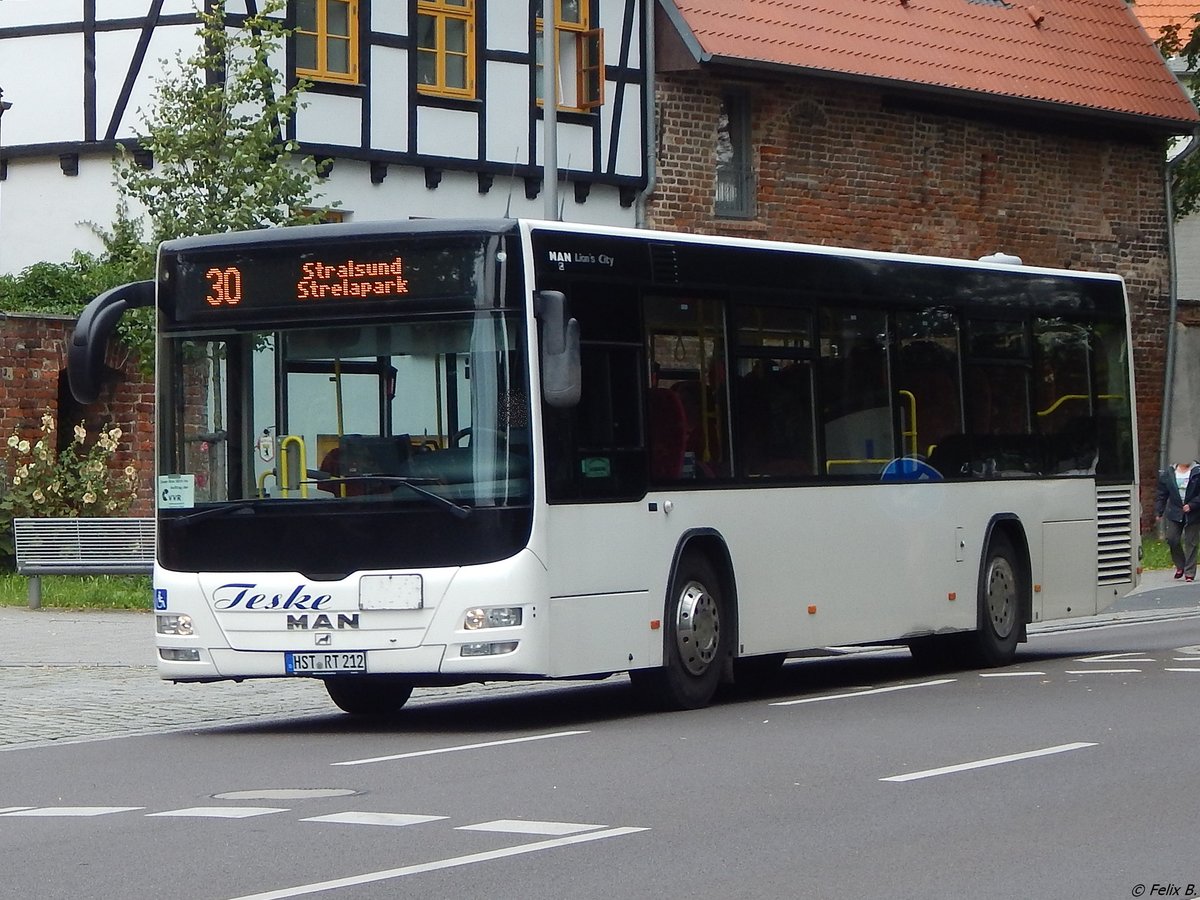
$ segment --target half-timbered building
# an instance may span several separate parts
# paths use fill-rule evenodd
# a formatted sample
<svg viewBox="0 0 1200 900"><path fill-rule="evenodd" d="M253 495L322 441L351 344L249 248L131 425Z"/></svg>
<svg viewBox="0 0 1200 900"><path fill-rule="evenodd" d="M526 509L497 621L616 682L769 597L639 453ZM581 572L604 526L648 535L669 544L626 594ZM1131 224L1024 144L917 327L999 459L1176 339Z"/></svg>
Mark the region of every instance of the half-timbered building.
<svg viewBox="0 0 1200 900"><path fill-rule="evenodd" d="M338 215L358 219L469 215L544 215L542 100L542 0L296 0L288 4L288 23L296 29L277 62L290 80L302 77L312 84L289 130L305 152L328 166L321 193L324 200L339 202ZM100 247L92 226L108 226L116 208L111 156L118 141L133 146L163 63L194 50L198 20L192 0L0 0L0 88L11 107L3 116L0 144L0 272L15 272L36 261L67 259L73 250ZM557 71L557 194L563 218L591 223L634 224L637 194L646 182L646 85L644 0L558 0L553 54ZM229 0L230 21L257 9L258 0Z"/></svg>

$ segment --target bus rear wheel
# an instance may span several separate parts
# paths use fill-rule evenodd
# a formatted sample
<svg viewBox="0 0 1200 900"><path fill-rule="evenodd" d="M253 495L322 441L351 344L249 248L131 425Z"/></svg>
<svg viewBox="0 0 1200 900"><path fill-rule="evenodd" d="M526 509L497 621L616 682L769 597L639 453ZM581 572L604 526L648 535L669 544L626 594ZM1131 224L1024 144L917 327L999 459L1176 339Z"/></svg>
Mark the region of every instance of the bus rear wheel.
<svg viewBox="0 0 1200 900"><path fill-rule="evenodd" d="M1005 534L995 534L990 541L980 578L978 604L978 629L972 636L970 652L974 662L989 667L1007 665L1012 661L1023 630L1023 612L1026 607L1027 590L1016 550L1011 540Z"/></svg>
<svg viewBox="0 0 1200 900"><path fill-rule="evenodd" d="M356 675L346 675L325 678L325 687L332 701L344 712L359 716L387 716L398 712L408 700L413 690L412 684L403 679L388 676Z"/></svg>
<svg viewBox="0 0 1200 900"><path fill-rule="evenodd" d="M685 554L681 559L672 580L665 620L664 663L661 668L632 671L630 676L635 688L658 706L671 709L696 709L708 705L716 692L729 646L730 624L720 582L708 559L696 554Z"/></svg>

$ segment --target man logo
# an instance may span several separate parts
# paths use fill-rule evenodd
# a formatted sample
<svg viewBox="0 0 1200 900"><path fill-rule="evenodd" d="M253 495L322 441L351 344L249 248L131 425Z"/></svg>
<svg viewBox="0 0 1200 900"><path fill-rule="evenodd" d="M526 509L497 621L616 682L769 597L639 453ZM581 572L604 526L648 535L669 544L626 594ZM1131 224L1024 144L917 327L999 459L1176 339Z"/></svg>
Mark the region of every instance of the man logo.
<svg viewBox="0 0 1200 900"><path fill-rule="evenodd" d="M326 614L322 613L312 617L306 614L288 614L286 620L287 630L310 630L327 629L331 630L354 629L359 629L359 613L350 614L338 613L335 620Z"/></svg>

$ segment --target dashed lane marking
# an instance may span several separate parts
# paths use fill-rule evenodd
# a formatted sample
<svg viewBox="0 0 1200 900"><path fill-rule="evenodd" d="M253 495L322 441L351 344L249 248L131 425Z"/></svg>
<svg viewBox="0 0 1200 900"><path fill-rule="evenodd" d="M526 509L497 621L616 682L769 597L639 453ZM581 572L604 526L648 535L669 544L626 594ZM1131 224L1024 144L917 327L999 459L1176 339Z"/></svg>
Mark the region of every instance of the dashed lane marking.
<svg viewBox="0 0 1200 900"><path fill-rule="evenodd" d="M1066 670L1064 674L1073 675L1093 675L1116 674L1130 674L1141 673L1142 669L1132 668L1124 668L1120 669L1103 669L1081 670Z"/></svg>
<svg viewBox="0 0 1200 900"><path fill-rule="evenodd" d="M1173 668L1169 667L1164 671L1179 673L1200 673L1200 668L1189 668L1177 667Z"/></svg>
<svg viewBox="0 0 1200 900"><path fill-rule="evenodd" d="M650 829L638 827L618 827L582 834L568 835L538 842L395 868L237 897L232 900L279 900L343 888L386 881L429 872L459 867L562 847L648 831Z"/></svg>
<svg viewBox="0 0 1200 900"><path fill-rule="evenodd" d="M880 781L889 782L906 782L1020 761L1078 750L1099 745L1094 742L1077 742L1047 748L985 759L932 769L881 778Z"/></svg>
<svg viewBox="0 0 1200 900"><path fill-rule="evenodd" d="M559 836L574 834L601 829L604 825L573 823L506 819L466 826L459 826L456 830L520 834L554 835Z"/></svg>
<svg viewBox="0 0 1200 900"><path fill-rule="evenodd" d="M86 806L70 807L64 806L62 807L47 807L31 808L0 814L4 817L92 817L144 809L144 807L120 807Z"/></svg>
<svg viewBox="0 0 1200 900"><path fill-rule="evenodd" d="M447 747L383 756L330 763L334 766L353 766L455 752L495 747L529 742L589 734L588 730L549 733L516 738Z"/></svg>
<svg viewBox="0 0 1200 900"><path fill-rule="evenodd" d="M934 686L952 683L957 679L951 679L934 680L925 682L897 685L879 688L861 690L847 693L772 702L769 706L790 706L824 701L854 698L864 696L881 694L917 688Z"/></svg>
<svg viewBox="0 0 1200 900"><path fill-rule="evenodd" d="M301 819L305 822L314 822L359 825L404 826L429 822L445 819L445 816L355 811L346 812L319 816Z"/></svg>
<svg viewBox="0 0 1200 900"><path fill-rule="evenodd" d="M1045 676L1046 672L1036 671L1015 671L1011 672L982 672L978 673L981 678L1002 678L1015 677L1038 676Z"/></svg>
<svg viewBox="0 0 1200 900"><path fill-rule="evenodd" d="M234 819L249 818L276 813L289 812L287 808L255 807L193 807L147 814L147 817L203 818Z"/></svg>

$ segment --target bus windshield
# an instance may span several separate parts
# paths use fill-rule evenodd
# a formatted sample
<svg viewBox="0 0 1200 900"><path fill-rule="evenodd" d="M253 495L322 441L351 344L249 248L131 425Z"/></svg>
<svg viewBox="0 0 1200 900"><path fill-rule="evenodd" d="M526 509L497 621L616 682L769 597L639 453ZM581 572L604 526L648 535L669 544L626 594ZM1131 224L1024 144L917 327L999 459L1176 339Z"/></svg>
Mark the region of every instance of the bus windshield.
<svg viewBox="0 0 1200 900"><path fill-rule="evenodd" d="M527 391L516 323L500 313L488 312L359 326L169 336L165 344L164 410L171 410L161 446L162 474L185 488L164 505L182 509L232 501L250 502L410 504L446 500L448 509L527 503L529 492Z"/></svg>

